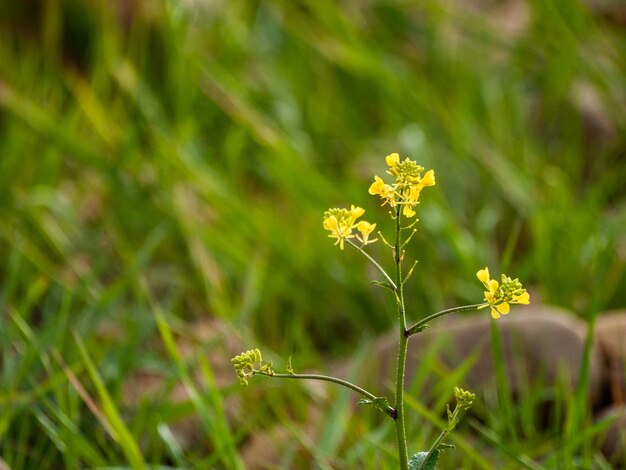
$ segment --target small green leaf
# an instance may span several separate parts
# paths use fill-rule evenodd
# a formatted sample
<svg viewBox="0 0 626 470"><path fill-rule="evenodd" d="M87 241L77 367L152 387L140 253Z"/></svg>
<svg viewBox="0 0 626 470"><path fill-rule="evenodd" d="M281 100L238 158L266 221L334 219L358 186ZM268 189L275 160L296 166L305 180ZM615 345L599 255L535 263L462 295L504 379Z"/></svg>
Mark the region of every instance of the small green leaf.
<svg viewBox="0 0 626 470"><path fill-rule="evenodd" d="M358 404L363 405L372 405L381 411L387 414L390 414L395 411L391 407L387 398L383 397L377 397L373 399L361 398L358 402Z"/></svg>
<svg viewBox="0 0 626 470"><path fill-rule="evenodd" d="M371 284L388 289L392 291L394 291L394 290L390 283L383 281L378 281L375 280L371 281Z"/></svg>
<svg viewBox="0 0 626 470"><path fill-rule="evenodd" d="M408 336L413 336L411 335L417 334L431 327L430 326L428 323L420 325L418 328L413 327L408 330L407 332Z"/></svg>
<svg viewBox="0 0 626 470"><path fill-rule="evenodd" d="M409 470L435 470L438 460L440 452L439 450L434 450L432 454L429 456L427 461L424 460L428 457L428 452L421 452L414 454L411 458L409 462Z"/></svg>
<svg viewBox="0 0 626 470"><path fill-rule="evenodd" d="M358 403L358 404L365 405L372 405L384 411L391 405L389 403L386 397L377 397L373 399L361 398Z"/></svg>

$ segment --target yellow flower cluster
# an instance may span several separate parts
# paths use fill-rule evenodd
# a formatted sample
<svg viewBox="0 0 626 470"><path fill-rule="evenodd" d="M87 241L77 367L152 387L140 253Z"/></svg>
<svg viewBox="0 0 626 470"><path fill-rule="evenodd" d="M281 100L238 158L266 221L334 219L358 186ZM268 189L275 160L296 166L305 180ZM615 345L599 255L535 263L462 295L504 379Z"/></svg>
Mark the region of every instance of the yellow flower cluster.
<svg viewBox="0 0 626 470"><path fill-rule="evenodd" d="M323 228L331 232L329 237L337 239L337 243L343 251L345 240L356 238L363 246L377 241L377 239L369 240L370 235L374 230L377 224L372 224L366 221L356 221L365 213L364 209L352 205L350 209L336 208L329 209L324 213ZM357 232L356 236L353 232L355 228Z"/></svg>
<svg viewBox="0 0 626 470"><path fill-rule="evenodd" d="M512 279L502 274L501 283L496 280L490 278L489 269L486 267L477 272L477 277L483 284L486 288L484 301L485 300L491 309L491 315L494 319L498 319L502 313L502 315L508 314L510 310L510 304L530 304L530 298L529 294L518 279Z"/></svg>
<svg viewBox="0 0 626 470"><path fill-rule="evenodd" d="M395 178L395 183L391 185L385 183L382 178L375 176L375 180L369 189L369 193L373 195L379 195L383 201L383 205L389 203L392 208L398 205L403 205L403 215L410 218L416 214L414 207L419 203L418 199L422 189L425 187L435 185L435 174L433 169L429 170L422 176L424 169L414 161L407 158L403 161L400 161L399 153L392 153L386 157L386 163L389 168L387 173Z"/></svg>

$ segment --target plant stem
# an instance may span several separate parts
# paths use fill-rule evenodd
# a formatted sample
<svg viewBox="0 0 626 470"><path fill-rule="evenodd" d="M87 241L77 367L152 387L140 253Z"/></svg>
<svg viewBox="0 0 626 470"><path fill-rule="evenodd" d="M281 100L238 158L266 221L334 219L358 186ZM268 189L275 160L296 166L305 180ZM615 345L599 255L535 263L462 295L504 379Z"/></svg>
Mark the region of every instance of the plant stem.
<svg viewBox="0 0 626 470"><path fill-rule="evenodd" d="M407 338L424 330L429 322L435 319L449 314L467 311L477 310L488 305L487 303L480 303L482 304L466 305L468 306L455 307L438 312L427 317L421 320L414 325L406 331Z"/></svg>
<svg viewBox="0 0 626 470"><path fill-rule="evenodd" d="M350 239L346 239L347 244L348 243L358 251L364 255L376 268L385 278L392 288L392 289L397 290L396 284L382 267L366 252L360 247L354 243Z"/></svg>
<svg viewBox="0 0 626 470"><path fill-rule="evenodd" d="M432 456L437 447L449 433L448 429L446 427L434 442L430 448L426 456L420 465L417 470L422 470L425 464L426 465L428 461Z"/></svg>
<svg viewBox="0 0 626 470"><path fill-rule="evenodd" d="M394 292L395 292L398 309L399 329L399 342L397 362L395 404L395 408L397 415L395 420L398 451L401 470L408 470L408 456L406 436L403 398L408 338L406 334L406 318L403 293L401 262L402 262L400 226L401 222L401 208L398 204L396 211L396 217L394 255L394 259L396 267L396 279Z"/></svg>
<svg viewBox="0 0 626 470"><path fill-rule="evenodd" d="M468 408L463 409L457 403L451 417L448 418L448 422L440 434L431 446L426 456L417 470L422 470L429 460L433 454L438 448L441 443L445 438L456 426L460 420L463 414Z"/></svg>
<svg viewBox="0 0 626 470"><path fill-rule="evenodd" d="M335 377L316 374L287 374L277 373L269 374L262 371L256 371L257 374L275 378L298 379L306 379L330 382L346 387L356 392L374 402L379 398L366 390L352 383ZM386 414L395 419L396 414L396 410L390 406L383 410Z"/></svg>

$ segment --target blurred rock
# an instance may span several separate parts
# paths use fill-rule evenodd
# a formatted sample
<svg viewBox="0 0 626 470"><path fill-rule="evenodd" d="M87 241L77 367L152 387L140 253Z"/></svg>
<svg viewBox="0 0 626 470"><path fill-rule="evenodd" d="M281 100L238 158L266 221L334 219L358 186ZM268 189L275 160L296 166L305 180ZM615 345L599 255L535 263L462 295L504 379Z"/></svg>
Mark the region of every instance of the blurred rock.
<svg viewBox="0 0 626 470"><path fill-rule="evenodd" d="M326 412L319 406L314 405L309 407L307 420L302 426L301 433L297 433L289 426L279 425L269 430L251 435L248 441L241 451L240 455L248 470L265 470L290 467L294 469L294 462L311 462L314 458L309 450L318 440L318 434ZM290 461L288 465L281 461L283 456L289 456ZM309 443L309 445L302 444L303 440Z"/></svg>
<svg viewBox="0 0 626 470"><path fill-rule="evenodd" d="M578 380L580 364L584 353L584 345L587 332L586 324L575 316L563 310L544 306L530 306L516 309L508 316L494 323L501 334L508 377L512 393L516 396L523 392L525 387L539 379L544 386L555 387L560 380L565 380L573 390ZM465 318L458 316L449 324L441 325L435 333L449 336L448 347L444 358L453 368L458 366L472 354L477 354L476 362L468 372L466 378L469 389L482 389L493 384L495 375L489 331L492 320L485 314L472 318ZM597 346L593 346L590 359L590 375L589 396L590 402L594 403L599 397L603 379L602 356ZM425 344L433 340L425 339Z"/></svg>
<svg viewBox="0 0 626 470"><path fill-rule="evenodd" d="M286 426L277 426L268 432L261 432L255 435L244 448L241 454L242 459L245 463L248 470L257 470L274 468L278 465L280 453L285 451L285 447L290 441L292 436L289 430Z"/></svg>
<svg viewBox="0 0 626 470"><path fill-rule="evenodd" d="M606 312L598 317L595 330L596 338L605 356L609 387L608 391L610 395L609 402L612 403L622 405L626 404L626 310Z"/></svg>
<svg viewBox="0 0 626 470"><path fill-rule="evenodd" d="M597 416L596 421L610 418L615 420L607 429L602 441L602 452L609 462L616 466L614 468L626 468L626 406L620 405L615 405L605 409Z"/></svg>
<svg viewBox="0 0 626 470"><path fill-rule="evenodd" d="M490 21L494 29L500 30L502 34L511 38L517 37L526 31L531 19L530 6L528 2L521 0L506 0L497 3L492 9L490 13Z"/></svg>
<svg viewBox="0 0 626 470"><path fill-rule="evenodd" d="M584 4L588 7L593 14L616 27L626 27L626 3L622 0L584 0Z"/></svg>
<svg viewBox="0 0 626 470"><path fill-rule="evenodd" d="M531 8L528 2L521 0L503 0L494 2L490 0L457 0L455 6L459 11L468 10L472 14L485 20L493 30L503 37L511 39L515 38L527 30L529 24L531 19Z"/></svg>
<svg viewBox="0 0 626 470"><path fill-rule="evenodd" d="M573 389L577 383L587 330L584 322L566 311L550 307L532 306L514 308L512 313L495 322L502 338L506 371L513 396L517 396L524 391L525 387L540 380L544 387L553 388L562 380ZM463 384L471 390L486 393L493 391L495 376L491 342L490 326L492 321L487 310L475 314L454 316L434 321L432 328L410 338L407 362L407 383L410 383L429 351L436 350L438 358L448 370L454 370L469 360L474 363L468 368ZM393 379L396 353L396 334L392 333L376 341L373 356L378 363L368 362L367 372L362 374L361 379L370 384L391 383ZM590 403L596 403L600 397L604 378L602 355L598 346L594 345L591 351L589 397ZM345 374L350 366L348 362L337 369ZM374 370L377 375L370 378Z"/></svg>

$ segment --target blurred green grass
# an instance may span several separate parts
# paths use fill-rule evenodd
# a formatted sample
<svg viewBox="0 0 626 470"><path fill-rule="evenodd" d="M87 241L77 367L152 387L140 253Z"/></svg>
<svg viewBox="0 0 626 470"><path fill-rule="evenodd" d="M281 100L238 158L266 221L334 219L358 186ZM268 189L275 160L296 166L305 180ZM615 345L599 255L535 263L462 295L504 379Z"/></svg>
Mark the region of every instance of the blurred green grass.
<svg viewBox="0 0 626 470"><path fill-rule="evenodd" d="M393 306L368 283L374 274L352 252L339 253L321 229L322 212L329 206L359 204L382 229L386 214L366 191L374 173L382 173L385 155L395 150L437 171L438 186L422 198L420 230L407 256L420 260L408 297L412 318L458 303L474 303L481 293L473 274L484 265L505 269L531 285L544 301L567 307L587 319L603 310L626 306L626 185L626 54L626 29L608 13L588 8L584 2L532 1L505 16L503 7L517 2L450 3L373 0L366 2L90 2L53 0L0 5L0 363L0 437L2 457L14 468L78 468L142 462L235 468L239 465L232 439L223 439L224 416L215 404L232 391L214 390L209 401L192 404L206 422L223 423L202 428L207 447L183 457L157 432L156 417L129 416L108 434L106 429L117 417L124 378L145 367L168 371L173 380L190 366L146 343L194 319L217 316L239 327L244 336L308 367L350 351L363 334L379 334L394 324ZM68 386L68 366L103 407L111 393L109 411L95 421L75 388ZM352 463L365 460L370 451L351 452ZM154 313L157 308L166 312L158 329ZM162 409L164 423L177 406Z"/></svg>

